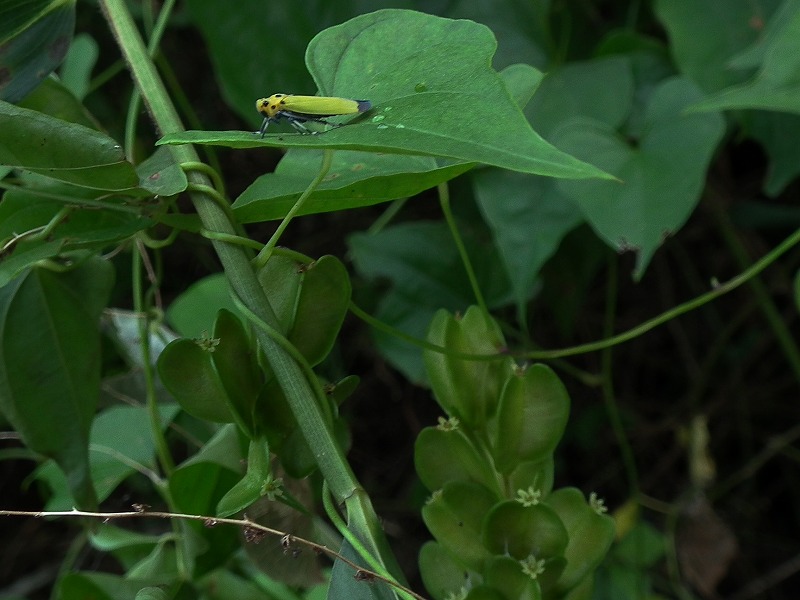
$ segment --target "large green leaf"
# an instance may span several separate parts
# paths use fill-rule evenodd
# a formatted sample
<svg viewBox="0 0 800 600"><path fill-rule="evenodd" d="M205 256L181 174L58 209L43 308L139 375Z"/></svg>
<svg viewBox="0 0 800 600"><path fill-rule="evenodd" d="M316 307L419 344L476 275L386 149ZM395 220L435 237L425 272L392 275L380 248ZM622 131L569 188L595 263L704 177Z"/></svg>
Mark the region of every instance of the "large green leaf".
<svg viewBox="0 0 800 600"><path fill-rule="evenodd" d="M719 114L684 114L684 110L703 96L698 88L686 79L672 78L664 82L651 95L643 127L643 134L636 147L631 146L606 124L584 119L572 120L556 133L554 139L559 146L599 163L608 171L618 176L621 182L594 181L590 182L558 181L559 189L580 206L587 220L606 243L620 251L633 250L638 253L634 277L641 277L657 248L685 223L698 201L704 185L707 167L724 131L724 121Z"/></svg>
<svg viewBox="0 0 800 600"><path fill-rule="evenodd" d="M41 269L32 270L0 289L0 408L29 448L55 460L66 474L69 487L79 506L90 507L95 506L96 498L89 474L88 447L90 430L100 389L100 341L98 321L109 295L114 276L111 264L99 259L92 259L69 272L55 273Z"/></svg>
<svg viewBox="0 0 800 600"><path fill-rule="evenodd" d="M334 154L330 170L319 186L303 205L298 215L348 209L413 196L452 178L472 168L474 164L432 157L352 151L341 151ZM321 168L322 152L303 149L292 149L282 159L273 173L268 173L260 177L236 199L233 206L238 218L244 222L282 218L306 189L315 173ZM516 64L499 73L517 103L521 108L529 101L542 77L540 72L526 65Z"/></svg>
<svg viewBox="0 0 800 600"><path fill-rule="evenodd" d="M0 89L0 100L19 102L61 63L68 49L73 33L75 18L75 0L25 0L0 3Z"/></svg>
<svg viewBox="0 0 800 600"><path fill-rule="evenodd" d="M29 170L80 186L106 190L127 190L138 186L138 177L132 164L126 160L123 150L116 141L104 134L79 124L67 122L32 110L25 109L0 101L0 130L4 131L0 142L0 164Z"/></svg>
<svg viewBox="0 0 800 600"><path fill-rule="evenodd" d="M369 99L373 104L372 110L354 120L354 124L318 135L270 134L262 139L250 132L190 132L166 136L160 143L207 143L242 148L263 146L329 148L437 156L468 162L485 163L519 171L559 177L581 178L607 177L603 172L556 149L533 131L498 74L490 65L497 43L489 28L469 21L453 21L410 11L388 9L365 15L324 31L313 39L307 50L306 61L321 93L327 95Z"/></svg>

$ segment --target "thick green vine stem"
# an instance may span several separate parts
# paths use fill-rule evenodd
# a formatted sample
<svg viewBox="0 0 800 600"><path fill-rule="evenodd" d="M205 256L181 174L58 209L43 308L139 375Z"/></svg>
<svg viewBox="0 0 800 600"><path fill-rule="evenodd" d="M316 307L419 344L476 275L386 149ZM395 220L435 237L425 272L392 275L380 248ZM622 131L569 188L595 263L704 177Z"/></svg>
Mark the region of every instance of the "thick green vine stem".
<svg viewBox="0 0 800 600"><path fill-rule="evenodd" d="M316 395L302 369L288 353L265 331L259 327L256 334L268 360L315 457L321 473L328 483L335 499L346 504L351 529L376 557L395 574L399 573L376 515L339 447L316 399ZM100 5L157 129L164 134L183 131L183 125L146 49L124 0L101 0ZM250 264L249 249L218 239L212 241L232 288L244 305L270 327L277 329L278 320ZM215 199L203 191L193 191L189 195L205 229L224 235L237 235L236 226ZM199 158L192 146L171 146L176 163L199 162ZM186 175L192 185L211 186L212 182L203 172L193 171Z"/></svg>

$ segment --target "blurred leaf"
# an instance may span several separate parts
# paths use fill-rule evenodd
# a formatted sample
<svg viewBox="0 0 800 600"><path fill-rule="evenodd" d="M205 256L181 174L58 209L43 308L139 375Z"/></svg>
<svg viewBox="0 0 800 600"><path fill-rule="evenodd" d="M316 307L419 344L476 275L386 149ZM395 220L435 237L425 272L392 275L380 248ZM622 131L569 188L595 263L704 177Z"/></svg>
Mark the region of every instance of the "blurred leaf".
<svg viewBox="0 0 800 600"><path fill-rule="evenodd" d="M47 78L37 88L30 93L17 106L35 111L72 123L79 124L91 129L100 130L99 125L86 108L72 92L59 81L53 78Z"/></svg>
<svg viewBox="0 0 800 600"><path fill-rule="evenodd" d="M0 128L4 133L0 146L0 164L27 169L80 186L105 190L127 190L138 186L138 180L133 165L126 160L121 146L114 140L102 133L75 123L71 123L40 113L0 101Z"/></svg>
<svg viewBox="0 0 800 600"><path fill-rule="evenodd" d="M240 148L264 146L350 149L444 157L469 162L484 163L529 173L572 178L608 177L603 172L556 149L532 130L497 73L489 66L497 44L489 28L469 21L453 21L410 11L389 9L361 16L320 33L309 44L306 61L322 95L369 99L374 105L372 110L354 120L353 124L317 135L275 134L260 138L249 132L190 132L165 136L159 143L208 143ZM491 107L492 120L487 118L476 106ZM431 49L431 40L436 40L436 47Z"/></svg>
<svg viewBox="0 0 800 600"><path fill-rule="evenodd" d="M684 109L701 97L699 90L686 79L674 78L664 82L651 96L646 119L645 134L636 147L631 147L605 124L583 120L571 120L555 134L556 142L561 146L587 158L591 157L620 178L622 182L578 182L558 181L559 189L579 205L586 218L606 243L619 251L636 250L637 258L634 278L641 278L654 253L664 240L683 225L698 201L704 185L707 167L724 132L724 121L718 114L684 115Z"/></svg>
<svg viewBox="0 0 800 600"><path fill-rule="evenodd" d="M630 58L623 56L610 56L582 62L573 62L549 72L525 110L533 126L541 134L549 140L554 129L566 120L576 116L584 116L606 124L612 128L619 128L630 114L634 93L634 82Z"/></svg>
<svg viewBox="0 0 800 600"><path fill-rule="evenodd" d="M148 587L138 591L134 599L135 600L170 600L170 596L168 596L166 592L160 588L154 587Z"/></svg>
<svg viewBox="0 0 800 600"><path fill-rule="evenodd" d="M554 180L497 169L483 169L473 174L476 200L492 232L514 292L515 300L520 310L532 296L534 283L542 266L556 252L564 235L577 226L584 219L575 204L559 192Z"/></svg>
<svg viewBox="0 0 800 600"><path fill-rule="evenodd" d="M30 186L12 188L6 192L0 205L0 239L10 257L0 263L0 284L9 280L23 269L45 258L54 258L64 253L79 249L102 250L126 240L138 232L152 225L151 221L126 210L119 210L123 200L116 198L101 201L109 210L100 210L79 205L82 199L95 203L100 195L97 191L76 187L37 176L30 177ZM63 201L52 199L53 195L64 197ZM47 236L41 235L46 230Z"/></svg>
<svg viewBox="0 0 800 600"><path fill-rule="evenodd" d="M348 243L355 267L361 276L374 281L386 278L392 285L391 289L384 295L376 312L375 317L416 338L423 338L436 311L442 307L454 312L462 310L474 302L472 290L447 226L443 223L417 222L390 226L375 234L357 233L349 236ZM495 307L509 303L512 299L508 280L503 269L498 267L496 251L475 228L467 228L462 234L481 289L489 305ZM375 337L381 352L397 368L414 382L425 381L424 367L420 350L404 341L384 332L375 332Z"/></svg>
<svg viewBox="0 0 800 600"><path fill-rule="evenodd" d="M236 307L232 299L229 285L225 273L217 273L203 278L190 285L184 292L173 301L167 310L167 319L172 327L183 336L193 338L198 338L209 334L213 329L214 322L220 309L226 309L238 315Z"/></svg>
<svg viewBox="0 0 800 600"><path fill-rule="evenodd" d="M83 100L90 90L91 74L99 55L99 47L94 38L87 34L83 33L76 36L72 42L61 69L61 79L65 85L79 100Z"/></svg>
<svg viewBox="0 0 800 600"><path fill-rule="evenodd" d="M0 6L0 99L12 103L19 102L61 63L68 49L73 33L75 18L75 0L26 0L22 2L7 2Z"/></svg>
<svg viewBox="0 0 800 600"><path fill-rule="evenodd" d="M741 1L721 3L714 0L698 0L691 3L675 2L671 0L656 0L654 8L656 15L668 33L671 51L679 69L705 91L712 92L742 81L748 74L727 68L729 59L758 38L764 21L775 9L782 0L764 0L756 4Z"/></svg>
<svg viewBox="0 0 800 600"><path fill-rule="evenodd" d="M748 111L743 117L745 130L762 145L769 158L770 162L763 188L766 195L772 198L779 196L792 181L800 175L800 145L796 144L796 140L800 137L800 115L770 111Z"/></svg>
<svg viewBox="0 0 800 600"><path fill-rule="evenodd" d="M277 93L313 94L313 81L302 64L307 42L323 28L341 21L355 14L347 2L330 3L323 0L314 0L304 3L302 12L290 4L272 3L266 12L263 0L238 0L235 11L215 0L189 0L186 4L189 16L200 31L208 46L216 78L227 104L254 127L262 120L255 110L255 99ZM257 51L266 40L281 40L272 45L269 53ZM264 18L252 18L260 14Z"/></svg>
<svg viewBox="0 0 800 600"><path fill-rule="evenodd" d="M221 427L215 435L194 455L179 465L169 478L169 490L177 511L190 514L213 515L220 499L241 479L243 456L239 442L237 429L232 424ZM239 545L238 530L234 527L193 521L184 524L185 530L192 533L188 546L192 551L195 562L195 577L198 577L225 564Z"/></svg>
<svg viewBox="0 0 800 600"><path fill-rule="evenodd" d="M90 572L74 572L66 574L58 583L58 597L64 600L130 600L148 583L127 579L118 575Z"/></svg>
<svg viewBox="0 0 800 600"><path fill-rule="evenodd" d="M95 419L91 431L89 450L90 472L99 502L106 500L122 481L135 473L155 469L155 450L149 414L145 407L123 406L113 406L101 412ZM37 478L46 482L53 493L47 504L47 510L69 510L76 504L62 473L58 471L53 463L47 463L35 472ZM179 407L173 404L159 406L162 428L166 428L178 413Z"/></svg>
<svg viewBox="0 0 800 600"><path fill-rule="evenodd" d="M772 22L773 29L764 42L763 60L757 73L747 82L722 89L716 94L701 100L691 107L693 111L706 111L727 110L751 108L791 112L800 115L800 54L796 53L797 41L800 37L800 2L786 2L782 8L774 15L777 31Z"/></svg>
<svg viewBox="0 0 800 600"><path fill-rule="evenodd" d="M0 408L30 449L54 459L66 474L69 487L78 505L88 510L96 505L96 498L90 477L88 454L89 436L100 388L100 340L98 326L100 315L107 302L114 276L111 264L100 259L91 259L70 271L59 274L36 268L0 289Z"/></svg>

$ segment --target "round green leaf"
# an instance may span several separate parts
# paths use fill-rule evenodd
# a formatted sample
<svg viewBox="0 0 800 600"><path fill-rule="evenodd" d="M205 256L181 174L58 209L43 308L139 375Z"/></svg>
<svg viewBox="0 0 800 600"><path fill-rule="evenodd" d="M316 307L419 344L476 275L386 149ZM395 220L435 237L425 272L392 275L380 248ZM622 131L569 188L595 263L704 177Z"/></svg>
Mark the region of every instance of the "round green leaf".
<svg viewBox="0 0 800 600"><path fill-rule="evenodd" d="M568 542L568 532L556 513L549 507L541 503L526 507L518 501L504 501L493 508L483 524L482 536L485 546L494 554L502 555L507 554L521 561L531 556L537 559L545 559L563 554Z"/></svg>
<svg viewBox="0 0 800 600"><path fill-rule="evenodd" d="M489 488L493 487L493 473L490 467L480 455L460 429L443 429L439 427L427 427L420 432L415 443L415 467L422 482L430 491L442 488L448 481L473 481Z"/></svg>
<svg viewBox="0 0 800 600"><path fill-rule="evenodd" d="M265 381L257 362L255 346L251 341L240 319L228 310L220 309L214 327L213 338L219 341L210 355L220 381L225 390L230 410L234 411L238 423L245 423L248 431L261 435L258 429L259 416L255 414L258 397Z"/></svg>
<svg viewBox="0 0 800 600"><path fill-rule="evenodd" d="M473 587L467 595L465 600L507 600L506 596L494 588L483 584Z"/></svg>
<svg viewBox="0 0 800 600"><path fill-rule="evenodd" d="M444 600L458 594L467 582L464 566L454 559L441 545L434 541L428 541L421 547L419 554L419 563L420 573L424 586L435 600Z"/></svg>
<svg viewBox="0 0 800 600"><path fill-rule="evenodd" d="M351 290L350 281L346 269L340 260L332 256L323 256L304 269L292 327L287 336L308 361L311 366L319 364L328 354L332 348L340 329L349 306Z"/></svg>
<svg viewBox="0 0 800 600"><path fill-rule="evenodd" d="M496 556L490 560L484 572L485 583L501 591L506 598L513 598L517 600L542 600L542 590L538 580L524 573L520 561L508 556Z"/></svg>
<svg viewBox="0 0 800 600"><path fill-rule="evenodd" d="M551 454L562 437L569 415L569 397L562 383L550 368L542 364L536 364L508 379L502 393L494 436L494 450L497 469L507 474L523 460L541 461Z"/></svg>
<svg viewBox="0 0 800 600"><path fill-rule="evenodd" d="M472 570L481 571L484 561L490 556L481 541L481 523L497 499L483 486L469 482L451 481L440 491L434 493L430 501L423 507L422 514L424 522L439 543L456 559Z"/></svg>
<svg viewBox="0 0 800 600"><path fill-rule="evenodd" d="M173 341L166 346L159 357L157 365L160 378L166 387L185 411L201 419L224 423L235 421L227 402L227 395L212 362L211 351L200 347L197 342L184 338Z"/></svg>
<svg viewBox="0 0 800 600"><path fill-rule="evenodd" d="M552 493L547 499L547 504L556 512L568 531L569 541L564 553L568 565L558 582L558 591L564 593L577 585L601 563L614 540L615 532L614 520L607 515L598 513L586 500L581 491L576 488L562 488Z"/></svg>
<svg viewBox="0 0 800 600"><path fill-rule="evenodd" d="M471 428L482 428L490 416L495 412L502 388L511 371L512 359L499 357L495 360L468 360L433 351L425 350L424 357L426 369L436 400L449 415L455 416ZM496 355L505 349L505 343L497 324L476 306L470 306L462 317L456 318L442 310L435 314L426 341L446 348L449 352L458 353Z"/></svg>

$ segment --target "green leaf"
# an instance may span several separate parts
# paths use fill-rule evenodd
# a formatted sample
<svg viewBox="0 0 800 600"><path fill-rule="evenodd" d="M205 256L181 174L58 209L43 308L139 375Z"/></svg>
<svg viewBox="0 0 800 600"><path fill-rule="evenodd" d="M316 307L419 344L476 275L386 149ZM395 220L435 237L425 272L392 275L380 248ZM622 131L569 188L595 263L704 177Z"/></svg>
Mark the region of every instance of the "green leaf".
<svg viewBox="0 0 800 600"><path fill-rule="evenodd" d="M99 317L108 299L114 276L111 264L99 259L91 259L69 272L55 273L39 269L31 271L0 289L0 408L29 448L55 460L66 474L71 492L81 507L90 508L96 506L96 496L89 476L88 447L90 430L100 389L100 340L98 328Z"/></svg>
<svg viewBox="0 0 800 600"><path fill-rule="evenodd" d="M298 215L352 209L412 196L455 177L471 168L472 164L440 160L430 157L350 151L334 152L332 165L324 180L304 204ZM308 186L314 174L319 171L322 159L322 151L296 150L288 151L274 172L263 175L250 185L233 203L235 215L243 222L258 222L283 218Z"/></svg>
<svg viewBox="0 0 800 600"><path fill-rule="evenodd" d="M730 58L759 37L760 27L752 25L757 20L762 20L770 15L782 0L766 0L756 5L745 2L721 3L715 0L700 0L690 3L675 2L671 0L657 0L654 7L656 15L666 29L669 36L671 52L680 70L706 91L715 91L741 81L747 74L726 68Z"/></svg>
<svg viewBox="0 0 800 600"><path fill-rule="evenodd" d="M350 300L351 286L347 271L341 260L329 255L315 261L304 269L292 327L287 337L313 367L318 364L330 353L348 310Z"/></svg>
<svg viewBox="0 0 800 600"><path fill-rule="evenodd" d="M542 590L538 580L531 577L523 572L521 562L509 556L494 556L489 562L484 572L486 584L503 592L505 597L517 600L542 600Z"/></svg>
<svg viewBox="0 0 800 600"><path fill-rule="evenodd" d="M800 175L800 145L795 143L800 136L800 115L787 113L781 113L770 111L750 111L745 115L743 124L749 135L762 145L769 158L770 162L763 188L766 195L772 198L779 196L790 183Z"/></svg>
<svg viewBox="0 0 800 600"><path fill-rule="evenodd" d="M258 273L259 280L282 327L282 332L287 338L303 355L312 367L325 358L332 348L349 306L351 287L346 267L334 256L324 256L309 265L303 264L284 256L277 255L272 257Z"/></svg>
<svg viewBox="0 0 800 600"><path fill-rule="evenodd" d="M465 577L464 567L456 561L441 545L433 541L427 541L420 550L418 559L421 578L425 587L435 600L443 600L456 596L468 581Z"/></svg>
<svg viewBox="0 0 800 600"><path fill-rule="evenodd" d="M272 472L269 455L269 448L264 440L250 440L247 462L247 470L243 478L232 488L226 494L219 502L216 509L216 515L222 517L228 517L243 510L264 496L268 491L266 487L272 480Z"/></svg>
<svg viewBox="0 0 800 600"><path fill-rule="evenodd" d="M0 72L0 100L15 103L20 101L59 65L67 52L73 33L75 18L75 0L30 0L23 2L7 2L0 6Z"/></svg>
<svg viewBox="0 0 800 600"><path fill-rule="evenodd" d="M47 78L39 85L18 104L19 107L32 110L41 113L72 123L76 123L92 129L101 129L98 124L86 108L62 82L52 78Z"/></svg>
<svg viewBox="0 0 800 600"><path fill-rule="evenodd" d="M164 148L158 148L150 157L138 164L136 168L141 186L153 194L158 196L167 197L175 195L186 190L188 183L185 173L176 162L171 152Z"/></svg>
<svg viewBox="0 0 800 600"><path fill-rule="evenodd" d="M507 597L501 592L494 588L484 584L480 584L473 587L466 596L464 600L507 600Z"/></svg>
<svg viewBox="0 0 800 600"><path fill-rule="evenodd" d="M708 111L745 109L750 108L791 112L800 115L800 55L796 52L797 42L800 37L800 5L796 2L786 2L781 10L776 12L762 44L762 60L759 71L747 82L726 88L713 95L698 102L692 107L692 111Z"/></svg>
<svg viewBox="0 0 800 600"><path fill-rule="evenodd" d="M496 169L483 169L473 174L473 181L476 200L490 228L513 290L518 309L522 310L533 293L534 283L543 265L557 250L563 237L583 220L581 213L573 202L560 193L554 180Z"/></svg>
<svg viewBox="0 0 800 600"><path fill-rule="evenodd" d="M230 287L224 273L217 273L198 280L173 301L167 310L167 319L172 327L183 336L197 338L208 334L213 328L214 322L220 309L227 309L235 314L239 314L231 297Z"/></svg>
<svg viewBox="0 0 800 600"><path fill-rule="evenodd" d="M220 500L241 478L243 470L242 463L244 458L237 429L232 425L224 425L196 454L185 461L169 477L169 490L177 511L192 514L213 515ZM191 535L188 546L193 552L195 563L194 577L198 578L203 574L226 563L232 553L240 547L239 532L236 528L220 525L213 527L201 522L190 522L183 525Z"/></svg>
<svg viewBox="0 0 800 600"><path fill-rule="evenodd" d="M513 359L501 356L506 347L502 334L497 324L476 306L470 306L462 317L455 317L444 311L439 311L431 324L427 338L428 342L445 348L446 352L480 355L498 355L494 359L484 360L465 359L430 350L424 350L423 355L428 376L435 398L448 415L456 417L470 428L483 429L490 417L494 415L506 380L512 375Z"/></svg>
<svg viewBox="0 0 800 600"><path fill-rule="evenodd" d="M429 157L350 151L334 152L331 168L324 180L303 205L299 215L355 208L412 196L453 178L472 168L473 164ZM319 171L322 159L321 151L295 149L289 151L280 162L274 172L261 176L237 198L233 205L237 217L244 222L249 222L283 218L299 197L307 188L314 173ZM526 65L513 65L500 74L519 106L525 106L542 77L541 73Z"/></svg>
<svg viewBox="0 0 800 600"><path fill-rule="evenodd" d="M94 38L87 34L83 33L76 36L72 42L61 69L61 80L77 99L83 100L91 88L91 74L99 55L99 47Z"/></svg>
<svg viewBox="0 0 800 600"><path fill-rule="evenodd" d="M166 136L158 143L209 143L241 148L263 146L326 148L435 156L469 162L483 163L535 174L573 178L608 177L605 173L556 149L532 130L497 73L490 66L497 42L488 28L469 21L454 21L411 11L388 9L361 16L322 32L310 42L306 55L306 61L322 95L369 99L374 104L371 111L354 119L348 127L341 127L319 135L275 134L260 138L249 132L188 132Z"/></svg>
<svg viewBox="0 0 800 600"><path fill-rule="evenodd" d="M4 133L0 146L0 164L34 171L52 178L89 188L115 191L135 188L138 184L138 178L132 164L126 160L121 145L104 134L79 124L71 123L40 113L0 101L0 128Z"/></svg>
<svg viewBox="0 0 800 600"><path fill-rule="evenodd" d="M98 201L98 191L77 187L35 176L31 186L17 187L7 191L0 206L0 240L4 240L8 249L13 249L12 257L20 261L12 267L3 264L0 268L10 280L22 266L32 265L38 260L55 257L62 253L78 249L102 250L125 240L153 224L149 219L142 218L132 212L116 210L123 201L118 199L102 201L108 210L80 207L80 201L85 199L89 202ZM62 196L66 201L50 199L50 195ZM46 227L47 237L40 235Z"/></svg>
<svg viewBox="0 0 800 600"><path fill-rule="evenodd" d="M509 473L522 461L540 461L550 456L561 439L568 420L570 401L566 389L552 370L544 364L535 364L523 371L517 371L507 381L503 389L497 415L497 425L494 431L493 442L496 468L503 473Z"/></svg>
<svg viewBox="0 0 800 600"><path fill-rule="evenodd" d="M422 482L429 490L436 490L443 487L448 481L472 481L490 489L496 486L494 474L487 462L477 451L460 429L447 429L440 427L426 427L419 434L415 442L414 458L416 471Z"/></svg>
<svg viewBox="0 0 800 600"><path fill-rule="evenodd" d="M234 422L234 417L228 404L227 393L214 367L210 350L201 347L196 341L184 338L172 341L164 349L158 359L158 371L162 382L185 411L198 418L223 423Z"/></svg>
<svg viewBox="0 0 800 600"><path fill-rule="evenodd" d="M303 55L308 41L323 27L332 25L352 16L352 7L347 3L330 3L325 0L307 0L303 5L303 15L289 5L271 5L268 19L254 19L252 15L263 14L264 6L262 0L237 0L236 10L221 10L218 0L188 0L186 4L187 13L205 40L214 71L206 76L215 78L228 105L255 128L262 121L254 107L256 99L278 92L305 94L313 93L313 82L303 65ZM267 69L264 54L256 50L266 40L281 40L271 49ZM304 15L314 15L312 20Z"/></svg>
<svg viewBox="0 0 800 600"><path fill-rule="evenodd" d="M170 596L168 596L166 592L160 588L154 587L148 587L140 590L135 596L134 600L170 600Z"/></svg>
<svg viewBox="0 0 800 600"><path fill-rule="evenodd" d="M378 581L373 582L357 579L352 566L336 560L332 569L330 582L326 598L330 600L338 600L342 599L353 600L396 600L397 597L389 586L382 582ZM369 569L364 560L346 539L339 551L341 555L358 565Z"/></svg>
<svg viewBox="0 0 800 600"><path fill-rule="evenodd" d="M606 243L620 251L636 250L637 259L634 277L641 278L654 253L668 235L672 234L685 223L698 201L704 186L707 166L724 132L724 120L717 114L684 114L684 109L698 100L702 96L697 87L685 79L675 78L663 82L651 95L643 129L644 133L636 148L632 147L605 124L578 119L571 121L555 134L555 143L578 154L598 161L607 170L620 178L622 182L557 182L559 189L579 205L587 220Z"/></svg>
<svg viewBox="0 0 800 600"><path fill-rule="evenodd" d="M435 492L422 511L423 520L439 544L444 548L458 561L472 570L481 571L485 562L489 557L489 553L481 540L481 525L497 499L489 490L475 483L459 481L451 481L444 486L441 491Z"/></svg>
<svg viewBox="0 0 800 600"><path fill-rule="evenodd" d="M142 582L124 578L120 576L103 573L87 572L72 572L65 575L60 581L58 587L58 597L64 600L85 600L90 598L94 600L131 600L146 584Z"/></svg>
<svg viewBox="0 0 800 600"><path fill-rule="evenodd" d="M258 397L264 383L264 377L259 366L254 342L249 337L244 325L234 314L222 308L218 314L214 327L213 338L219 341L210 356L218 377L226 393L228 404L237 421L247 424L247 431L257 432L257 422L262 419L255 415Z"/></svg>
<svg viewBox="0 0 800 600"><path fill-rule="evenodd" d="M599 57L589 61L570 63L550 71L525 110L534 128L547 139L551 139L551 133L565 121L578 115L604 123L613 128L621 127L631 112L634 95L634 82L630 57L625 56Z"/></svg>
<svg viewBox="0 0 800 600"><path fill-rule="evenodd" d="M555 511L543 503L526 506L516 500L508 500L495 505L483 522L482 533L483 542L490 552L497 555L509 555L520 561L532 556L538 559L547 559L563 555L569 540L569 533Z"/></svg>
<svg viewBox="0 0 800 600"><path fill-rule="evenodd" d="M562 488L552 493L547 499L547 503L558 515L566 527L569 535L569 542L564 552L567 562L567 566L558 582L558 588L563 594L575 587L597 567L605 557L614 540L615 528L613 519L606 515L598 513L586 500L580 490L573 488Z"/></svg>
<svg viewBox="0 0 800 600"><path fill-rule="evenodd" d="M386 279L393 284L382 300L374 316L416 338L423 338L436 311L441 308L459 312L475 301L472 290L448 228L444 223L421 222L417 223L406 223L387 228L375 234L354 234L347 239L356 269L363 277L374 280ZM508 280L499 264L495 250L476 227L471 227L462 233L481 289L490 306L503 306L512 300ZM423 382L425 378L423 362L419 349L389 334L376 331L375 336L381 352L412 381Z"/></svg>
<svg viewBox="0 0 800 600"><path fill-rule="evenodd" d="M149 414L145 407L123 406L112 406L97 415L91 429L89 452L91 478L99 501L105 501L123 480L136 473L155 468L155 450ZM47 503L47 510L69 510L76 504L63 475L50 461L37 470L36 478L46 482L53 492ZM159 406L162 428L166 428L180 410L176 404L163 404Z"/></svg>

